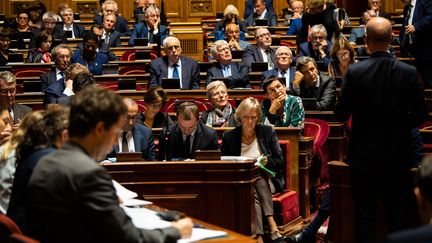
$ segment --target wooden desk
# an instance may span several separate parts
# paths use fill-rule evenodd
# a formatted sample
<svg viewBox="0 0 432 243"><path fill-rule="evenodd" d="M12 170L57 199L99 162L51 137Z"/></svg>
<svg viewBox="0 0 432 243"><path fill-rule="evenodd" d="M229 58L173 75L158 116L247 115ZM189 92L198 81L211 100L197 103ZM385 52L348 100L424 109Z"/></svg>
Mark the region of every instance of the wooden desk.
<svg viewBox="0 0 432 243"><path fill-rule="evenodd" d="M254 197L254 185L259 177L259 169L254 166L254 161L201 161L185 162L136 162L116 163L104 165L114 179L143 198L163 207L181 211L199 219L248 235L252 235L255 220Z"/></svg>

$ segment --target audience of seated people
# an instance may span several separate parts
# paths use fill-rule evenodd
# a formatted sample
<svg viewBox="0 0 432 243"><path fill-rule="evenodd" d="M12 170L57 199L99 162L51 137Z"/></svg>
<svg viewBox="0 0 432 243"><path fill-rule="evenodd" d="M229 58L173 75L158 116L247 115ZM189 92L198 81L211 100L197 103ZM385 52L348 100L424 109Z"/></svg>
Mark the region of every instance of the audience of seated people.
<svg viewBox="0 0 432 243"><path fill-rule="evenodd" d="M245 20L246 22L249 26L256 26L256 19L260 19L267 20L265 26L276 26L277 24L277 19L275 15L274 11L273 11L266 9L266 7L265 0L254 0L254 7L255 9L253 13L249 15L247 19Z"/></svg>
<svg viewBox="0 0 432 243"><path fill-rule="evenodd" d="M247 41L241 40L240 37L240 32L239 27L237 24L231 23L226 26L225 34L225 38L229 45L231 50L244 50L251 44Z"/></svg>
<svg viewBox="0 0 432 243"><path fill-rule="evenodd" d="M134 14L135 24L138 24L143 22L145 17L145 12L147 8L147 7L152 6L157 7L156 0L135 0L135 2L137 6L134 10Z"/></svg>
<svg viewBox="0 0 432 243"><path fill-rule="evenodd" d="M247 27L247 23L241 20L240 19L238 9L233 5L229 5L225 8L224 12L224 16L217 24L214 30L215 40L220 40L226 38L227 26L230 24L234 24L238 26L240 38L245 41L245 36L248 32Z"/></svg>
<svg viewBox="0 0 432 243"><path fill-rule="evenodd" d="M181 55L182 49L181 50L180 40L175 37L171 36L166 38L163 42L163 46L166 54L166 56L160 57L152 61L150 65L150 72L149 87L156 86L162 86L162 80L166 78L175 79L180 79L180 89L199 89L200 78L199 75L199 67L197 61L196 61L189 57Z"/></svg>
<svg viewBox="0 0 432 243"><path fill-rule="evenodd" d="M254 98L250 97L243 100L237 108L235 112L235 119L240 125L232 130L224 132L222 139L221 151L223 156L243 156L255 159L265 156L260 162L277 175L272 176L267 172L260 169L260 176L255 185L255 232L253 232L256 236L257 242L263 243L264 225L267 222L272 242L284 242L283 238L279 231L273 216L273 210L272 193L281 192L283 187L284 181L281 172L283 161L282 152L275 132L271 126L262 125L258 124L262 116L261 107L260 103Z"/></svg>
<svg viewBox="0 0 432 243"><path fill-rule="evenodd" d="M149 43L162 45L163 41L167 36L167 30L166 26L160 24L161 19L160 18L160 8L153 6L146 8L145 15L145 21L142 23L135 24L133 32L131 37L128 43L131 47L135 45L135 38L147 38L148 42Z"/></svg>
<svg viewBox="0 0 432 243"><path fill-rule="evenodd" d="M302 98L312 98L316 99L310 107L305 107L310 109L327 110L332 110L335 104L336 98L336 82L335 78L329 76L323 72L318 71L318 68L313 58L305 56L298 58L296 62L296 74L292 84L292 90L293 94L300 96Z"/></svg>
<svg viewBox="0 0 432 243"><path fill-rule="evenodd" d="M385 18L389 20L391 20L391 18L390 14L381 10L381 0L368 0L368 3L369 9L375 12L376 17L381 17Z"/></svg>
<svg viewBox="0 0 432 243"><path fill-rule="evenodd" d="M271 48L272 40L271 35L267 28L257 28L255 31L255 38L256 44L252 44L248 46L244 53L242 58L242 62L248 66L250 71L253 62L264 62L268 63L268 69L274 68L275 54L275 50Z"/></svg>
<svg viewBox="0 0 432 243"><path fill-rule="evenodd" d="M14 124L19 124L25 115L32 110L30 107L25 105L16 103L15 98L17 89L16 88L16 79L12 72L6 71L2 71L0 74L0 103L3 103L7 105Z"/></svg>
<svg viewBox="0 0 432 243"><path fill-rule="evenodd" d="M35 28L34 26L30 26L29 22L30 16L30 15L27 9L23 8L17 12L15 21L11 23L8 27L10 27L12 34L12 39L16 40L17 42L17 48L22 49L26 49L24 39L28 39L31 34L30 34Z"/></svg>
<svg viewBox="0 0 432 243"><path fill-rule="evenodd" d="M36 43L36 39L39 33L45 30L46 30L51 33L52 37L53 37L52 41L54 45L61 44L66 44L67 40L66 33L62 30L64 29L59 29L55 28L56 26L57 15L53 12L47 12L43 15L42 19L43 19L42 27L37 29L32 30L30 40L29 48L37 48Z"/></svg>
<svg viewBox="0 0 432 243"><path fill-rule="evenodd" d="M295 35L299 34L302 28L302 24L303 6L303 2L298 0L294 0L291 4L292 8L292 14L285 14L285 20L284 24L289 26L287 33L287 35Z"/></svg>
<svg viewBox="0 0 432 243"><path fill-rule="evenodd" d="M130 36L131 32L128 26L127 22L122 16L118 15L118 3L113 0L106 0L102 5L102 15L97 15L94 19L94 23L98 25L103 26L103 22L104 16L113 14L117 16L116 22L114 28L114 30L118 31L122 36Z"/></svg>
<svg viewBox="0 0 432 243"><path fill-rule="evenodd" d="M318 24L311 27L309 33L309 37L310 41L302 43L300 45L298 48L298 57L305 56L311 57L318 62L318 69L321 71L327 71L330 60L330 51L332 46L331 42L327 38L327 33L326 29L322 24Z"/></svg>
<svg viewBox="0 0 432 243"><path fill-rule="evenodd" d="M42 30L42 31L38 33L35 39L35 48L30 50L29 51L27 58L27 62L30 63L50 63L52 62L51 53L50 53L53 42L53 37L52 32L51 32L47 30Z"/></svg>
<svg viewBox="0 0 432 243"><path fill-rule="evenodd" d="M38 1L29 5L28 10L30 14L30 18L29 25L33 27L34 28L41 28L43 23L42 24L43 20L42 16L46 13L47 10L46 7L44 3L40 1Z"/></svg>
<svg viewBox="0 0 432 243"><path fill-rule="evenodd" d="M159 154L158 158L160 161L167 160L191 159L195 159L196 153L195 155L196 150L214 150L218 149L218 138L215 130L207 126L199 121L199 113L198 108L194 102L184 102L177 105L176 110L177 123L169 126L168 129L164 129L160 134L159 139ZM169 132L169 139L165 139L167 136L167 132Z"/></svg>
<svg viewBox="0 0 432 243"><path fill-rule="evenodd" d="M52 60L55 64L55 70L52 70L46 73L41 76L42 86L42 92L46 92L45 91L50 84L57 82L63 82L64 80L65 74L65 70L69 67L71 58L72 56L72 52L71 48L64 44L61 44L54 47L51 52L51 58Z"/></svg>
<svg viewBox="0 0 432 243"><path fill-rule="evenodd" d="M280 78L274 77L270 77L265 80L263 84L263 89L268 99L264 100L262 104L262 113L263 111L262 122L263 124L276 126L283 127L297 127L304 128L304 123L305 113L301 98L297 96L295 96L288 94L284 83Z"/></svg>
<svg viewBox="0 0 432 243"><path fill-rule="evenodd" d="M82 45L84 49L79 49L75 50L71 59L71 63L79 63L86 66L92 74L97 75L102 75L102 65L108 63L108 55L96 51L98 46L99 38L95 33L89 32L84 35Z"/></svg>
<svg viewBox="0 0 432 243"><path fill-rule="evenodd" d="M330 62L328 66L328 72L330 76L337 77L343 77L348 69L349 65L353 64L355 61L355 52L353 48L350 43L345 37L341 36L340 38L335 40L331 49L330 54Z"/></svg>
<svg viewBox="0 0 432 243"><path fill-rule="evenodd" d="M211 48L210 48L212 56L218 61L207 71L206 86L217 78L227 78L227 84L229 88L250 88L248 69L248 66L240 62L232 62L232 56L230 48L228 43L224 40L218 40L213 43Z"/></svg>
<svg viewBox="0 0 432 243"><path fill-rule="evenodd" d="M119 134L117 145L115 145L112 152L107 157L115 157L117 153L132 152L141 152L143 160L153 161L156 159L155 152L155 146L151 128L149 128L141 124L136 123L139 111L138 112L138 107L137 102L127 97L122 99L123 104L125 105L127 109L126 116L124 117L125 121Z"/></svg>
<svg viewBox="0 0 432 243"><path fill-rule="evenodd" d="M167 95L165 91L159 86L150 87L144 95L144 99L145 111L138 114L137 119L137 123L138 123L150 128L160 128L168 126L173 124L173 122L167 113L160 111L164 107L167 100Z"/></svg>
<svg viewBox="0 0 432 243"><path fill-rule="evenodd" d="M282 14L281 18L284 19L283 26L291 26L292 24L292 22L291 21L295 19L300 19L300 23L302 17L304 6L303 7L303 2L298 0L287 0L287 3L288 7L282 9Z"/></svg>
<svg viewBox="0 0 432 243"><path fill-rule="evenodd" d="M244 15L244 19L247 19L250 15L254 13L255 9L255 1L253 0L246 0L245 5ZM273 4L273 0L265 0L265 7L270 11L274 12Z"/></svg>
<svg viewBox="0 0 432 243"><path fill-rule="evenodd" d="M334 18L334 11L336 8L334 4L325 0L308 0L306 4L307 4L307 11L303 14L300 34L299 43L302 43L308 41L308 32L309 34L308 28L318 24L322 24L325 28L327 33L327 39L330 40L337 29L337 23Z"/></svg>
<svg viewBox="0 0 432 243"><path fill-rule="evenodd" d="M65 106L70 106L71 100L74 96L75 95L85 88L92 85L96 84L95 80L93 75L87 71L79 73L74 77L73 81L72 86L73 95L67 96L62 96L58 98L55 100L57 104ZM51 104L47 106L49 108Z"/></svg>
<svg viewBox="0 0 432 243"><path fill-rule="evenodd" d="M214 81L206 86L206 92L207 96L212 106L213 107L203 112L200 117L200 122L208 126L213 127L234 127L237 125L234 117L235 109L231 105L229 101L229 97L228 93L227 88L224 82L220 81Z"/></svg>
<svg viewBox="0 0 432 243"><path fill-rule="evenodd" d="M363 39L366 31L365 32L365 27L368 22L372 17L376 17L376 12L372 10L368 10L364 12L362 17L361 20L363 24L356 28L352 28L350 33L349 40L352 43L358 44L362 44L364 43Z"/></svg>
<svg viewBox="0 0 432 243"><path fill-rule="evenodd" d="M295 67L291 67L292 59L292 52L290 48L286 46L281 46L276 50L275 55L275 68L269 70L262 73L261 83L261 87L263 87L264 81L269 78L274 77L280 77L287 91L291 91L292 81L295 76Z"/></svg>
<svg viewBox="0 0 432 243"><path fill-rule="evenodd" d="M60 11L60 15L62 19L62 23L61 24L57 24L56 29L62 30L65 31L70 31L71 33L71 38L82 38L84 34L84 28L82 25L74 23L74 13L72 9L68 7L64 8Z"/></svg>
<svg viewBox="0 0 432 243"><path fill-rule="evenodd" d="M103 31L103 27L102 26L94 25L90 28L90 32L94 33L98 38L98 42L96 50L96 52L103 54L105 54L108 58L109 61L115 61L120 59L111 51L109 46L106 42L102 40ZM82 43L81 43L76 47L79 49L83 49Z"/></svg>

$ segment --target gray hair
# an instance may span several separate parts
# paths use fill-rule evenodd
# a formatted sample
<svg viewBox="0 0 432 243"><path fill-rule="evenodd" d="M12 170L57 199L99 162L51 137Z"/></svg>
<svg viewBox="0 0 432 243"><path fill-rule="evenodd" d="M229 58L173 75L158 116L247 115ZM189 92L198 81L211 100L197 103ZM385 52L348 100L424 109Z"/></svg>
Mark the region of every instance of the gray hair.
<svg viewBox="0 0 432 243"><path fill-rule="evenodd" d="M113 0L106 0L102 5L102 9L105 10L106 5L111 4L115 5L114 6L115 12L116 14L118 10L118 6L117 2L116 2Z"/></svg>
<svg viewBox="0 0 432 243"><path fill-rule="evenodd" d="M256 39L258 31L262 29L264 29L268 31L268 29L264 27L260 27L256 29L254 33L254 36Z"/></svg>
<svg viewBox="0 0 432 243"><path fill-rule="evenodd" d="M61 18L55 13L50 11L47 11L49 12L44 13L42 17L43 22L44 21L48 20L57 21L57 19Z"/></svg>
<svg viewBox="0 0 432 243"><path fill-rule="evenodd" d="M284 50L287 50L291 58L292 56L292 52L290 48L286 46L280 46L280 47L276 49L275 56L277 57L280 52Z"/></svg>
<svg viewBox="0 0 432 243"><path fill-rule="evenodd" d="M260 103L257 99L252 97L247 97L249 98L244 99L236 109L235 112L235 119L238 123L242 123L240 121L243 116L248 113L252 110L255 110L257 113L257 121L260 121L262 116L261 104Z"/></svg>
<svg viewBox="0 0 432 243"><path fill-rule="evenodd" d="M296 70L301 71L305 67L311 62L313 63L315 67L317 67L316 63L314 59L308 56L303 56L298 58L297 57L296 66Z"/></svg>
<svg viewBox="0 0 432 243"><path fill-rule="evenodd" d="M208 84L206 88L206 94L209 99L210 99L212 95L211 92L215 89L220 88L218 87L223 87L226 91L227 89L227 88L224 82L217 80L218 81L214 81Z"/></svg>
<svg viewBox="0 0 432 243"><path fill-rule="evenodd" d="M56 46L52 49L51 54L52 57L54 61L55 60L57 59L58 51L60 49L67 49L69 52L70 53L69 56L70 58L72 55L72 49L66 44L60 44Z"/></svg>
<svg viewBox="0 0 432 243"><path fill-rule="evenodd" d="M149 13L155 12L159 17L160 15L160 9L156 6L152 5L148 7L147 7L145 11L145 17L147 17L151 14Z"/></svg>
<svg viewBox="0 0 432 243"><path fill-rule="evenodd" d="M177 41L180 43L180 41L177 37L171 36L166 37L163 41L163 46L166 47L167 43L170 41L176 40Z"/></svg>
<svg viewBox="0 0 432 243"><path fill-rule="evenodd" d="M314 34L318 33L322 33L326 36L324 37L327 38L327 32L325 27L321 24L319 24L312 26L310 29L309 34L309 38L312 38Z"/></svg>
<svg viewBox="0 0 432 243"><path fill-rule="evenodd" d="M228 42L224 40L218 40L216 41L215 41L212 45L210 49L211 53L213 56L214 58L218 52L217 49L218 48L223 45L228 45Z"/></svg>
<svg viewBox="0 0 432 243"><path fill-rule="evenodd" d="M14 84L16 83L16 79L14 75L14 74L9 71L1 71L0 74L0 82L3 81L4 81L9 84Z"/></svg>
<svg viewBox="0 0 432 243"><path fill-rule="evenodd" d="M72 8L66 7L68 8L64 8L60 11L60 15L62 16L68 12L71 12L73 14L74 13Z"/></svg>

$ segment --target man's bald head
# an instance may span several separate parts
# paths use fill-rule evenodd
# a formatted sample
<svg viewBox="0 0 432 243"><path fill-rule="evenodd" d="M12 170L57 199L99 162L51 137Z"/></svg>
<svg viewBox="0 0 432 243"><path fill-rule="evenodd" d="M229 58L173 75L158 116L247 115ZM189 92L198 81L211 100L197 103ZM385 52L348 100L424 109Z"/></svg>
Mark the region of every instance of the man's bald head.
<svg viewBox="0 0 432 243"><path fill-rule="evenodd" d="M371 19L370 19L366 26L366 37L371 44L385 44L387 45L391 42L392 38L392 27L390 21L384 18L380 17L376 17Z"/></svg>

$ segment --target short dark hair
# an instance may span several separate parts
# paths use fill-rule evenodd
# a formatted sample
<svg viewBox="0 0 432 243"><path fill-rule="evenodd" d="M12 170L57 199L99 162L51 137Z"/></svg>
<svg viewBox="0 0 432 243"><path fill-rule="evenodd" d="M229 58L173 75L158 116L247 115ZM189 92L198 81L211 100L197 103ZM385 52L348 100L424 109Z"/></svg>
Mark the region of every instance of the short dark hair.
<svg viewBox="0 0 432 243"><path fill-rule="evenodd" d="M85 88L86 87L95 84L95 80L94 75L88 72L83 72L76 75L73 80L73 91L75 92L79 92Z"/></svg>
<svg viewBox="0 0 432 243"><path fill-rule="evenodd" d="M286 85L282 82L281 78L275 76L271 76L271 77L266 78L263 83L262 86L263 89L266 94L267 94L267 87L272 83L275 81L279 81L281 84L285 86Z"/></svg>
<svg viewBox="0 0 432 243"><path fill-rule="evenodd" d="M27 14L27 17L30 18L30 14L28 10L23 8L19 10L16 15L16 18L20 17L18 16L24 13Z"/></svg>
<svg viewBox="0 0 432 243"><path fill-rule="evenodd" d="M417 173L416 180L416 185L428 201L432 203L432 157L427 157L426 155L421 163L421 164Z"/></svg>
<svg viewBox="0 0 432 243"><path fill-rule="evenodd" d="M144 95L144 100L146 104L150 104L155 103L161 101L163 107L165 104L167 99L167 95L165 91L159 86L154 86L147 90L147 91Z"/></svg>
<svg viewBox="0 0 432 243"><path fill-rule="evenodd" d="M43 41L47 41L49 36L53 37L52 38L52 41L54 41L54 38L51 32L47 30L43 30L41 31L37 34L35 41L36 47L37 48L39 48L41 44Z"/></svg>
<svg viewBox="0 0 432 243"><path fill-rule="evenodd" d="M176 114L177 118L180 117L181 117L185 120L191 120L194 118L199 119L199 113L197 105L195 103L187 101L188 102L183 102L179 104L176 108Z"/></svg>
<svg viewBox="0 0 432 243"><path fill-rule="evenodd" d="M4 40L5 39L10 39L12 35L12 32L7 28L3 29L1 29L0 32L0 39Z"/></svg>
<svg viewBox="0 0 432 243"><path fill-rule="evenodd" d="M91 130L95 128L98 122L103 122L106 130L108 129L119 120L120 117L125 114L127 110L120 97L112 91L93 85L84 89L71 99L71 106L69 123L69 133L71 137L85 137Z"/></svg>
<svg viewBox="0 0 432 243"><path fill-rule="evenodd" d="M42 120L46 131L46 135L50 142L52 143L61 135L64 130L68 128L69 124L69 107L59 106L54 109L47 111L46 112Z"/></svg>
<svg viewBox="0 0 432 243"><path fill-rule="evenodd" d="M89 41L90 40L92 40L96 42L97 44L99 40L98 36L94 33L92 32L87 32L83 37L83 43L85 43Z"/></svg>

